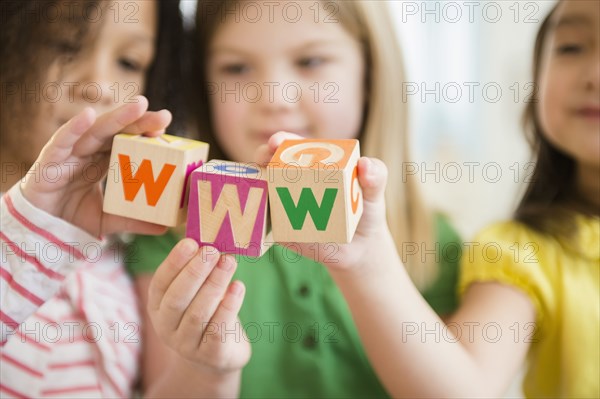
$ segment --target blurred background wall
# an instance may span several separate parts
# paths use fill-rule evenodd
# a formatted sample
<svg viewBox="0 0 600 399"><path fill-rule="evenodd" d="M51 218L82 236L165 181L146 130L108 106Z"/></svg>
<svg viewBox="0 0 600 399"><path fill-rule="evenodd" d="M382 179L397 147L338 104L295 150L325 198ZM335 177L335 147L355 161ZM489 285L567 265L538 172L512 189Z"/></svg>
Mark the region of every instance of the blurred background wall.
<svg viewBox="0 0 600 399"><path fill-rule="evenodd" d="M406 96L411 108L410 117L413 155L416 163L408 173L413 173L416 166L428 203L449 215L466 240L489 222L509 217L533 169L529 157L530 153L521 124L524 108L534 87L531 75L531 65L535 35L541 22L555 4L555 0L535 1L443 1L390 1L404 55L407 72Z"/></svg>

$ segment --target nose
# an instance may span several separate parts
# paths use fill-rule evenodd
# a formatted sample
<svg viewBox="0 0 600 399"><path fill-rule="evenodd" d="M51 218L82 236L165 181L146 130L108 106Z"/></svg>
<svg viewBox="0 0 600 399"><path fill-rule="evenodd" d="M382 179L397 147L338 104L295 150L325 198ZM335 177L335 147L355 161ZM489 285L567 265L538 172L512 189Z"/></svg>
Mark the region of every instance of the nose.
<svg viewBox="0 0 600 399"><path fill-rule="evenodd" d="M586 87L589 90L596 91L596 92L600 91L600 46L596 45L593 52L592 51L585 65L585 70L582 76L584 76Z"/></svg>
<svg viewBox="0 0 600 399"><path fill-rule="evenodd" d="M294 80L294 74L284 65L270 65L264 73L262 77L262 94L259 103L262 112L267 114L284 113L288 112L296 108L299 103L302 96L302 88L299 81Z"/></svg>
<svg viewBox="0 0 600 399"><path fill-rule="evenodd" d="M104 112L114 107L115 103L121 101L118 97L119 93L118 82L111 80L112 73L110 59L102 54L90 54L87 58L77 65L78 71L76 71L76 82L71 83L75 85L75 102L83 102L100 112Z"/></svg>

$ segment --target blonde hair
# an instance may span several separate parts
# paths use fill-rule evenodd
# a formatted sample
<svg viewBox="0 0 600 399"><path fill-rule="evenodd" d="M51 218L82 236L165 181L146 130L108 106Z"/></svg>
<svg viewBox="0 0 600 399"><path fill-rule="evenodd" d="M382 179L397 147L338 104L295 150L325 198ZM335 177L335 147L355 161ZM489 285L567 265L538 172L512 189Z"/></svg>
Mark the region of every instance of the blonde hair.
<svg viewBox="0 0 600 399"><path fill-rule="evenodd" d="M362 155L381 159L388 166L389 174L386 192L387 216L388 224L398 250L401 255L406 243L412 243L421 248L433 242L432 218L421 199L415 175L402 176L404 162L409 162L408 123L408 106L401 93L405 75L401 53L390 16L390 11L384 2L374 1L328 1L327 6L334 2L337 7L334 17L362 44L366 67L366 106L360 137ZM211 143L211 157L220 157L224 156L214 138L207 96L205 63L208 45L219 23L219 9L237 2L222 1L211 4L211 15L201 13L207 8L199 4L196 22L196 31L195 71L201 71L200 76L201 81L196 90L200 106L196 115L200 132L208 133L208 137L201 137ZM420 260L420 249L414 257L401 256L417 288L424 289L437 277L438 266L436 262L425 263Z"/></svg>
<svg viewBox="0 0 600 399"><path fill-rule="evenodd" d="M403 257L407 270L416 285L421 289L426 288L437 276L438 266L435 262L423 263L420 258L420 249L433 241L432 222L431 214L425 207L420 194L418 182L413 174L403 176L404 164L410 160L409 151L408 122L408 104L403 98L403 84L405 80L404 63L390 16L390 11L385 2L363 1L339 1L340 20L347 30L361 41L365 50L368 80L367 89L368 105L361 135L362 154L380 159L387 165L389 172L386 193L387 221L398 251L402 252L407 242L420 246L415 257Z"/></svg>

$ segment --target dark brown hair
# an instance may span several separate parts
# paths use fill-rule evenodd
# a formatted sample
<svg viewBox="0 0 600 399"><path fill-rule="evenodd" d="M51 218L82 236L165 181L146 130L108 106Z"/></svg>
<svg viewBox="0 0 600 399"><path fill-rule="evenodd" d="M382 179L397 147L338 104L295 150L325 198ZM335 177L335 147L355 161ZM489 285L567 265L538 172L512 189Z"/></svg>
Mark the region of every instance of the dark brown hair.
<svg viewBox="0 0 600 399"><path fill-rule="evenodd" d="M19 95L8 95L9 84L21 87L44 80L48 65L56 61L66 61L75 55L88 41L93 40L100 24L85 17L85 10L94 7L102 9L108 3L97 0L83 0L76 2L60 0L1 0L0 5L0 22L2 26L0 33L0 79L2 86L0 114L1 143L8 139L6 131L10 129L23 130L38 110L37 106L29 97L23 98ZM181 97L184 73L182 59L183 28L181 15L179 9L179 0L158 0L158 34L155 60L147 72L145 94L149 100L151 109L167 108L173 112L174 119L170 130L181 130L185 103Z"/></svg>
<svg viewBox="0 0 600 399"><path fill-rule="evenodd" d="M38 111L28 96L22 99L20 95L8 95L11 87L23 87L33 82L43 80L46 67L56 60L66 59L76 52L88 35L91 26L83 17L83 8L98 5L98 0L87 0L74 4L69 18L63 1L39 0L26 0L22 1L0 1L0 15L2 27L0 31L0 77L2 92L0 116L0 124L2 132L0 143L8 139L6 130L13 129L22 130L27 128L27 124ZM56 10L58 17L50 19L49 15L43 15L45 10Z"/></svg>
<svg viewBox="0 0 600 399"><path fill-rule="evenodd" d="M575 160L552 145L544 135L536 108L539 101L538 94L540 74L543 53L548 34L552 25L552 19L556 12L558 4L542 23L538 32L535 43L533 63L533 74L536 90L526 108L523 121L528 134L528 139L534 153L536 163L531 182L528 186L524 195L514 215L515 219L540 232L557 236L570 237L575 233L574 215L579 208L573 205L581 201L578 197L575 185L576 169Z"/></svg>
<svg viewBox="0 0 600 399"><path fill-rule="evenodd" d="M155 110L166 108L173 114L173 121L168 129L170 134L183 134L185 127L185 122L184 118L188 111L184 95L184 77L188 76L189 62L185 55L190 53L184 50L185 38L183 28L183 23L178 0L158 0L158 33L155 59L146 76L145 95L149 98L150 109Z"/></svg>
<svg viewBox="0 0 600 399"><path fill-rule="evenodd" d="M186 91L191 104L194 104L194 111L193 122L198 130L200 140L206 142L210 145L209 155L209 159L228 159L217 142L213 129L213 123L211 114L207 80L207 62L210 42L218 26L221 21L219 16L222 9L228 9L230 5L237 2L227 0L219 1L207 0L209 1L198 0L195 25L193 32L191 32L192 42L192 52L191 66L193 73L190 75L194 81L190 86L191 90Z"/></svg>

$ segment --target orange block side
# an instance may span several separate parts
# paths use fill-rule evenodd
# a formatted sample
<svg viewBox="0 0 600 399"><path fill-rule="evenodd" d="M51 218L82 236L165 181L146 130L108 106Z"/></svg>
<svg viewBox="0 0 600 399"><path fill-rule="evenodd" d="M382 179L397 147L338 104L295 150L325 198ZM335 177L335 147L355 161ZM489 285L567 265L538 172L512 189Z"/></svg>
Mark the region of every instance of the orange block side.
<svg viewBox="0 0 600 399"><path fill-rule="evenodd" d="M303 139L301 140L287 140L282 143L277 150L267 167L276 168L281 168L287 165L292 165L312 169L321 169L323 165L334 166L338 171L346 167L354 149L359 145L358 140L352 139L326 140L328 139Z"/></svg>

